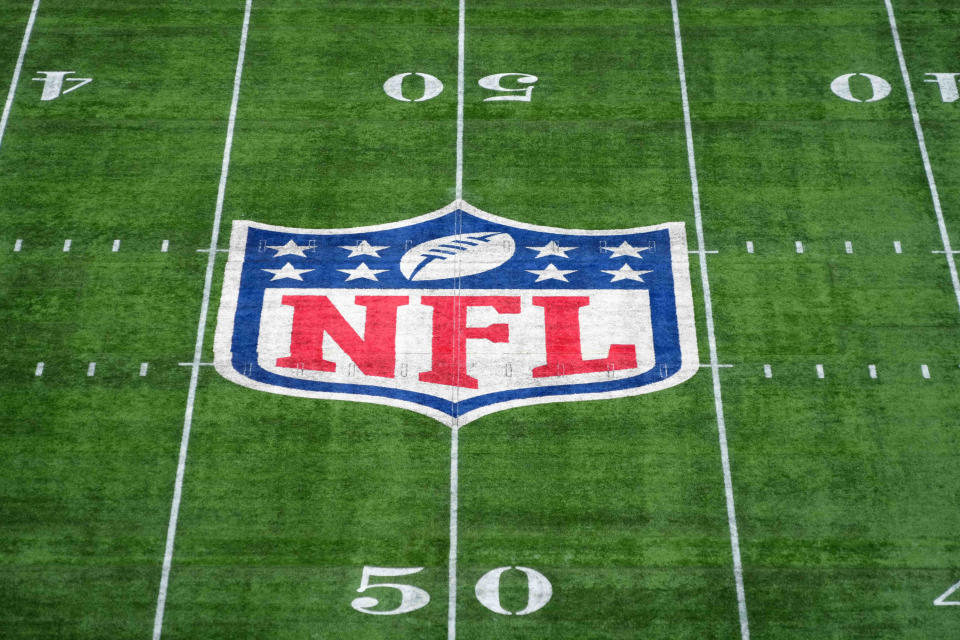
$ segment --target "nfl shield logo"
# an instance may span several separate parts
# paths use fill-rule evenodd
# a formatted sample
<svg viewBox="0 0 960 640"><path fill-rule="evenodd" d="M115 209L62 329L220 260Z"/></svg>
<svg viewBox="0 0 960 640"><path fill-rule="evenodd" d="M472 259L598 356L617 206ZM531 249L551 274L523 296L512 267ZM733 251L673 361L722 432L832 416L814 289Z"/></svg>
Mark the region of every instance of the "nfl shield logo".
<svg viewBox="0 0 960 640"><path fill-rule="evenodd" d="M489 413L521 405L630 396L664 389L687 380L699 369L685 230L682 222L620 230L574 230L530 225L491 215L459 201L435 212L398 223L345 229L300 229L235 220L217 325L214 364L223 377L250 388L294 396L378 403L418 411L451 426L460 426Z"/></svg>

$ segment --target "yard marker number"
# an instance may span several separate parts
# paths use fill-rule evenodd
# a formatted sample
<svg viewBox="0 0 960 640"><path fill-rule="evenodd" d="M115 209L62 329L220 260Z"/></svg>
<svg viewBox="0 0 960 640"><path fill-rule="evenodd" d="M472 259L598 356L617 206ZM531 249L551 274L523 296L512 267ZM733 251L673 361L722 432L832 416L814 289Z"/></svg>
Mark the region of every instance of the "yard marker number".
<svg viewBox="0 0 960 640"><path fill-rule="evenodd" d="M383 89L387 96L402 102L423 102L436 97L442 93L444 86L441 80L430 74L419 72L403 72L390 77L383 83ZM507 72L485 76L478 80L479 86L485 89L503 94L485 98L483 102L498 101L516 101L531 102L534 85L538 80L537 76L520 72ZM424 93L418 98L412 99L405 96L403 92L404 79L415 74L424 80ZM508 78L520 85L531 85L515 88L504 87L501 83Z"/></svg>
<svg viewBox="0 0 960 640"><path fill-rule="evenodd" d="M499 567L488 572L482 576L475 586L475 594L479 602L489 610L502 615L514 615L509 611L503 608L500 602L500 579L503 573L509 571L512 567ZM536 570L525 567L517 566L516 569L526 574L528 583L528 600L526 606L521 610L516 612L516 615L526 615L538 611L548 603L552 596L552 585L546 577Z"/></svg>
<svg viewBox="0 0 960 640"><path fill-rule="evenodd" d="M551 582L541 573L531 568L518 566L514 567L504 566L496 568L484 574L476 583L475 594L480 604L495 613L502 615L527 615L542 609L552 598L553 592ZM355 598L351 603L351 607L358 612L374 615L397 615L412 612L424 607L430 602L430 596L424 589L408 584L385 582L371 583L371 578L385 577L389 578L410 575L421 572L425 567L395 568L363 566L360 586L356 592L363 593L372 589L382 588L397 589L401 595L401 602L396 608L383 611L372 609L379 604L380 600L374 597L367 596ZM528 598L526 606L515 613L504 609L500 602L500 583L501 575L514 568L526 574L528 586Z"/></svg>
<svg viewBox="0 0 960 640"><path fill-rule="evenodd" d="M351 607L360 612L375 615L395 615L412 612L427 605L430 600L429 594L421 588L410 585L384 582L382 583L370 584L370 577L396 577L414 574L422 571L424 567L406 568L390 568L365 566L362 572L361 583L357 591L361 594L369 589L382 588L392 588L401 592L401 601L397 608L384 611L378 611L370 608L379 605L379 599L371 597L361 597L354 599L351 603Z"/></svg>

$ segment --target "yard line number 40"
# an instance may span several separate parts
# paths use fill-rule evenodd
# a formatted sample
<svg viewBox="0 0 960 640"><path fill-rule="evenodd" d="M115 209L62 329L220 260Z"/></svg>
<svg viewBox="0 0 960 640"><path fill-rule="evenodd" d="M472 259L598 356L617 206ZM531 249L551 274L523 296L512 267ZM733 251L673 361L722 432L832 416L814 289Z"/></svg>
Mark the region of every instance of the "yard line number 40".
<svg viewBox="0 0 960 640"><path fill-rule="evenodd" d="M443 91L444 85L438 78L430 74L418 72L403 72L395 75L386 80L383 86L385 93L390 97L396 100L406 102L423 102L436 97ZM479 86L490 91L501 94L485 98L483 102L498 101L518 101L531 102L534 85L538 81L537 76L516 72L508 72L489 75L482 78L478 81ZM424 87L422 95L416 98L409 98L404 93L405 80L411 76L417 76L422 79ZM520 85L530 85L517 88L509 88L502 85L505 80Z"/></svg>
<svg viewBox="0 0 960 640"><path fill-rule="evenodd" d="M525 615L533 613L544 607L552 597L552 585L544 575L537 571L527 567L498 567L485 573L476 583L475 594L479 602L490 611L502 615ZM419 573L425 567L395 568L364 566L362 571L361 582L357 592L362 593L372 589L394 589L400 592L401 598L400 604L395 608L387 610L374 609L380 602L377 598L366 596L355 598L351 603L352 608L359 612L374 615L398 615L412 612L424 607L430 602L430 595L426 590L409 584L386 582L371 583L371 578L392 578ZM505 609L500 603L500 579L503 574L514 568L526 574L528 587L528 598L526 606L515 613Z"/></svg>

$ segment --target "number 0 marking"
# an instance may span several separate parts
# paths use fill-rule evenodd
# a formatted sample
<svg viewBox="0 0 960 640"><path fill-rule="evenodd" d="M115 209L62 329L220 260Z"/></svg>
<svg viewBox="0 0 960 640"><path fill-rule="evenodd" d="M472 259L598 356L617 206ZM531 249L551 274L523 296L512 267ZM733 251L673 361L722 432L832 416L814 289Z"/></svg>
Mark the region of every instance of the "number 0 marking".
<svg viewBox="0 0 960 640"><path fill-rule="evenodd" d="M384 83L383 88L386 94L390 97L399 101L410 102L412 101L403 95L403 82L406 77L415 74L408 72L395 75L391 77ZM433 75L418 72L414 75L420 76L424 81L424 94L419 98L412 100L414 102L422 102L433 98L440 94L443 90L443 85L441 81Z"/></svg>
<svg viewBox="0 0 960 640"><path fill-rule="evenodd" d="M500 615L513 615L510 611L503 608L500 602L500 580L503 573L509 571L512 567L499 567L484 574L476 584L475 593L478 600L484 607ZM538 611L548 603L552 596L552 585L546 577L536 570L525 567L517 566L515 568L526 574L528 582L528 598L527 605L521 610L516 612L516 615L527 615Z"/></svg>

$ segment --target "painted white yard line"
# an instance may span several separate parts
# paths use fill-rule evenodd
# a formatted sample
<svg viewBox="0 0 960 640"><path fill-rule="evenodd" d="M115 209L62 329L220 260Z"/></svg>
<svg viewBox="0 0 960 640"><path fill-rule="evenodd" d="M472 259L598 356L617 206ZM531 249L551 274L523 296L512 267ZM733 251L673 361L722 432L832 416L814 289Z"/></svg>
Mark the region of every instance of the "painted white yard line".
<svg viewBox="0 0 960 640"><path fill-rule="evenodd" d="M463 163L464 102L465 32L465 0L459 0L458 39L458 69L457 92L457 125L456 158L455 199L459 202L462 198Z"/></svg>
<svg viewBox="0 0 960 640"><path fill-rule="evenodd" d="M179 362L178 366L190 367L205 366L214 366L214 362Z"/></svg>
<svg viewBox="0 0 960 640"><path fill-rule="evenodd" d="M765 378L772 378L773 374L772 372L772 368L770 364L764 364L763 368L764 370L764 374Z"/></svg>
<svg viewBox="0 0 960 640"><path fill-rule="evenodd" d="M699 261L705 309L706 322L719 440L733 567L736 589L741 636L742 640L749 640L749 628L737 523L736 518L733 487L724 415L711 299L706 254L700 252ZM686 142L698 248L702 250L705 245L700 203L700 198L687 87L677 0L671 0L677 61L681 92Z"/></svg>
<svg viewBox="0 0 960 640"><path fill-rule="evenodd" d="M822 364L816 364L816 368L815 366L817 377L819 379L824 379L825 375L824 368Z"/></svg>
<svg viewBox="0 0 960 640"><path fill-rule="evenodd" d="M450 511L448 573L448 640L456 640L456 601L457 579L458 529L458 476L459 454L459 426L455 424L451 428L450 488Z"/></svg>
<svg viewBox="0 0 960 640"><path fill-rule="evenodd" d="M163 252L168 252L169 248L169 240L166 239L162 241L160 251Z"/></svg>
<svg viewBox="0 0 960 640"><path fill-rule="evenodd" d="M139 375L140 377L144 377L147 375L148 371L149 364L148 362L144 362L140 364Z"/></svg>
<svg viewBox="0 0 960 640"><path fill-rule="evenodd" d="M957 303L960 309L960 281L945 221L937 188L913 91L899 35L893 7L891 0L884 0L888 14L891 31L907 95L916 134L930 191L936 217Z"/></svg>
<svg viewBox="0 0 960 640"><path fill-rule="evenodd" d="M922 364L921 367L921 374L924 379L930 379L930 372L927 364Z"/></svg>
<svg viewBox="0 0 960 640"><path fill-rule="evenodd" d="M851 241L845 241L845 251L848 255L853 253L853 246Z"/></svg>
<svg viewBox="0 0 960 640"><path fill-rule="evenodd" d="M795 245L796 253L798 254L802 254L804 253L804 249L803 244L801 241L797 240L796 242L795 240Z"/></svg>
<svg viewBox="0 0 960 640"><path fill-rule="evenodd" d="M448 574L448 609L447 632L448 640L455 640L456 634L457 557L458 553L458 502L459 426L456 422L451 427L450 493ZM459 0L458 19L458 56L457 101L456 164L455 187L455 198L458 202L462 200L463 190L463 148L464 126L464 86L465 64L466 12L465 0Z"/></svg>
<svg viewBox="0 0 960 640"><path fill-rule="evenodd" d="M18 238L15 242L13 250L15 252L20 252L22 248L23 240Z"/></svg>
<svg viewBox="0 0 960 640"><path fill-rule="evenodd" d="M2 146L3 138L9 117L26 53L40 3L40 0L34 0L25 30L11 83L9 88L2 115L0 115L0 146Z"/></svg>
<svg viewBox="0 0 960 640"><path fill-rule="evenodd" d="M66 239L64 242L62 251L65 252L69 252L71 248L72 243L72 239Z"/></svg>
<svg viewBox="0 0 960 640"><path fill-rule="evenodd" d="M871 379L876 379L877 377L877 370L876 365L872 364L871 364L869 365L868 366L868 372Z"/></svg>
<svg viewBox="0 0 960 640"><path fill-rule="evenodd" d="M42 376L44 370L45 364L44 362L38 362L35 369L35 376L38 377Z"/></svg>
<svg viewBox="0 0 960 640"><path fill-rule="evenodd" d="M897 240L893 242L894 249L896 254L902 254L902 246L900 241L898 240Z"/></svg>
<svg viewBox="0 0 960 640"><path fill-rule="evenodd" d="M116 238L113 242L112 247L112 252L118 252L120 248L120 240Z"/></svg>
<svg viewBox="0 0 960 640"><path fill-rule="evenodd" d="M235 74L225 143L215 210L212 226L204 286L187 398L173 495L172 499L153 629L153 640L159 640L161 636L166 599L172 562L179 510L181 500L187 454L203 346L216 257L216 251L219 235L233 140L245 52L253 0L246 0Z"/></svg>
<svg viewBox="0 0 960 640"><path fill-rule="evenodd" d="M95 375L96 369L96 362L91 362L88 364L87 373L87 377L92 377Z"/></svg>
<svg viewBox="0 0 960 640"><path fill-rule="evenodd" d="M752 241L746 241L746 249L748 253L753 254L754 252L754 245Z"/></svg>

